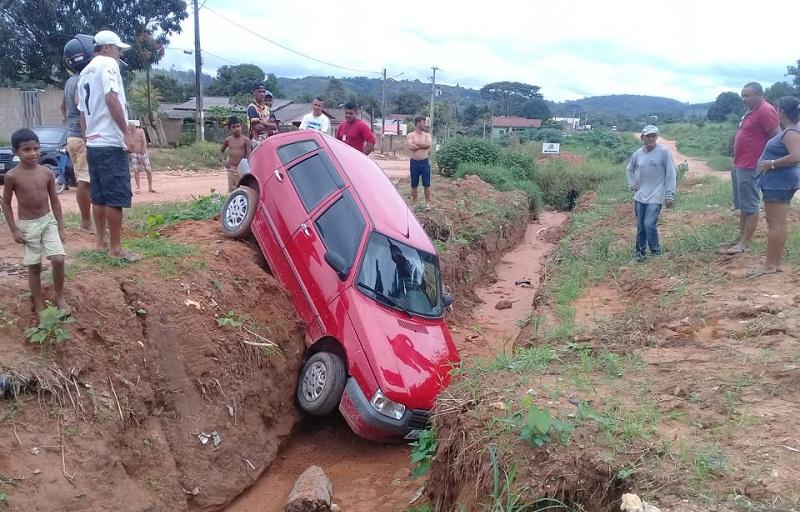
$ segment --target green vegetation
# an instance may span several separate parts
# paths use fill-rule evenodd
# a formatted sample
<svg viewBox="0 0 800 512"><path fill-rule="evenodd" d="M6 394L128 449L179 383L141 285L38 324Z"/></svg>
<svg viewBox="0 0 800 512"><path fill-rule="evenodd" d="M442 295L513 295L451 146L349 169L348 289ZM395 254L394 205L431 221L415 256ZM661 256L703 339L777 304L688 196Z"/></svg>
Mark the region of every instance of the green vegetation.
<svg viewBox="0 0 800 512"><path fill-rule="evenodd" d="M563 445L568 441L570 433L574 430L574 426L569 423L560 421L552 417L549 411L540 407L535 404L530 396L523 397L523 405L527 410L522 413L518 413L512 420L517 424L521 439L525 440L532 446L540 447L549 442L555 440L560 441Z"/></svg>
<svg viewBox="0 0 800 512"><path fill-rule="evenodd" d="M187 169L192 170L209 168L216 169L221 167L219 156L220 144L208 141L201 143L195 143L174 148L164 149L153 148L149 150L152 166L154 170L175 169Z"/></svg>
<svg viewBox="0 0 800 512"><path fill-rule="evenodd" d="M25 332L26 337L33 343L41 345L43 351L48 350L52 345L62 343L72 337L66 325L75 321L73 317L53 305L48 305L42 313L40 322L37 326L29 327Z"/></svg>
<svg viewBox="0 0 800 512"><path fill-rule="evenodd" d="M678 150L689 156L706 159L711 167L720 171L729 171L731 167L732 143L737 126L734 122L701 122L699 123L680 123L666 124L660 127L662 135L668 139L676 141Z"/></svg>
<svg viewBox="0 0 800 512"><path fill-rule="evenodd" d="M471 163L489 165L496 164L500 157L500 147L496 144L486 139L458 137L447 143L442 145L434 154L434 161L440 173L446 176L453 176L461 163Z"/></svg>
<svg viewBox="0 0 800 512"><path fill-rule="evenodd" d="M411 476L415 479L428 473L433 456L435 455L438 444L435 431L431 428L421 431L419 438L410 444L412 448L410 455L410 461L413 467Z"/></svg>
<svg viewBox="0 0 800 512"><path fill-rule="evenodd" d="M609 160L616 164L627 162L635 150L642 146L639 141L627 134L610 132L603 130L594 130L575 134L566 139L562 149L579 153L586 155L593 164L599 159Z"/></svg>
<svg viewBox="0 0 800 512"><path fill-rule="evenodd" d="M233 310L230 310L223 315L216 318L217 325L220 327L241 327L244 323L242 318Z"/></svg>
<svg viewBox="0 0 800 512"><path fill-rule="evenodd" d="M126 213L127 220L133 229L147 234L151 233L154 227L158 228L186 220L208 220L218 215L226 197L218 193L205 196L201 196L189 202L143 203L136 205Z"/></svg>

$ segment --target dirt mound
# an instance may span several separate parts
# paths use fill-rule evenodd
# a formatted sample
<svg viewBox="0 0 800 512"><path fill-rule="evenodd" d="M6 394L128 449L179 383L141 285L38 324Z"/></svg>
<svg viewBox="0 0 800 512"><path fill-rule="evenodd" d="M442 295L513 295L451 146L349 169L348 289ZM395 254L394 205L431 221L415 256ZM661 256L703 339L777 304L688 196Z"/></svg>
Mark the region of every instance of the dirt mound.
<svg viewBox="0 0 800 512"><path fill-rule="evenodd" d="M162 239L155 241L162 254L122 268L104 266L102 258L75 263L79 258L68 258L68 265L79 270L66 284L76 321L64 326L72 337L44 353L26 340L24 330L35 323L23 291L26 287L24 275L1 275L0 307L4 328L0 329L0 374L11 375L25 388L16 399L0 400L0 473L14 485L4 485L10 510L93 510L144 511L217 510L251 484L273 460L280 445L300 419L292 399L303 346L303 331L286 292L264 269L256 244L223 240L214 222L186 222L162 231Z"/></svg>

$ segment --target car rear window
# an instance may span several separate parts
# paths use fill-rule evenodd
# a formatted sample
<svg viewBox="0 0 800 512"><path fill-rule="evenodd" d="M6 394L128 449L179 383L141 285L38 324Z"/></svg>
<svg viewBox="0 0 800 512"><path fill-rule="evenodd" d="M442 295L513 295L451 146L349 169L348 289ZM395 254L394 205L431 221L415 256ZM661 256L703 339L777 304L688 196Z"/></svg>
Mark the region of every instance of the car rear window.
<svg viewBox="0 0 800 512"><path fill-rule="evenodd" d="M318 144L313 140L303 140L282 146L277 150L279 158L284 165L305 154L318 149Z"/></svg>
<svg viewBox="0 0 800 512"><path fill-rule="evenodd" d="M345 191L342 196L318 217L315 223L317 229L328 251L336 252L346 261L348 270L354 263L358 248L366 223L354 202L349 192Z"/></svg>
<svg viewBox="0 0 800 512"><path fill-rule="evenodd" d="M344 183L332 163L324 153L318 153L292 166L288 171L289 176L300 197L306 211L310 212L325 198L338 189L343 188Z"/></svg>

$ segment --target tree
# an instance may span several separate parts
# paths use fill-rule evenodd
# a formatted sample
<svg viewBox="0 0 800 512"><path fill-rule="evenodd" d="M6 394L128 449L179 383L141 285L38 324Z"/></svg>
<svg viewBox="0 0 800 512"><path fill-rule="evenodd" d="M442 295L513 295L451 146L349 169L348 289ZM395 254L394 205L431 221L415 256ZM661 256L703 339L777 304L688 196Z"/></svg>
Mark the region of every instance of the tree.
<svg viewBox="0 0 800 512"><path fill-rule="evenodd" d="M335 78L331 78L323 95L325 98L327 104L334 108L347 101L347 93L341 81Z"/></svg>
<svg viewBox="0 0 800 512"><path fill-rule="evenodd" d="M127 95L128 105L133 114L139 116L147 116L147 86L145 80L136 80L130 87ZM157 111L159 102L164 99L159 89L153 86L151 80L150 95L151 105L154 112Z"/></svg>
<svg viewBox="0 0 800 512"><path fill-rule="evenodd" d="M400 92L394 102L396 105L396 112L402 114L411 115L416 114L424 109L428 102L423 96L416 92L405 90Z"/></svg>
<svg viewBox="0 0 800 512"><path fill-rule="evenodd" d="M7 85L34 80L54 85L62 83L67 78L67 71L62 59L63 45L77 33L93 34L103 29L110 29L117 33L122 40L132 44L132 48L126 52L125 59L131 70L142 69L158 62L162 56L170 35L181 31L180 22L187 17L186 4L184 0L116 0L112 2L96 0L18 0L0 3L0 81Z"/></svg>
<svg viewBox="0 0 800 512"><path fill-rule="evenodd" d="M779 82L776 82L765 89L764 94L765 99L775 106L777 106L781 98L785 96L790 96L798 94L790 83L783 81Z"/></svg>
<svg viewBox="0 0 800 512"><path fill-rule="evenodd" d="M519 109L514 112L517 115L531 119L549 119L552 115L550 110L545 101L540 98L533 98L526 101L520 105Z"/></svg>
<svg viewBox="0 0 800 512"><path fill-rule="evenodd" d="M461 115L461 120L464 125L468 126L472 126L481 121L488 120L490 113L488 106L478 106L474 103L467 106L463 111Z"/></svg>
<svg viewBox="0 0 800 512"><path fill-rule="evenodd" d="M176 79L163 73L154 73L151 77L151 87L160 91L162 96L162 101L173 103L181 103L186 101L193 95L193 88L190 92L187 87Z"/></svg>
<svg viewBox="0 0 800 512"><path fill-rule="evenodd" d="M529 100L536 98L542 99L543 95L539 92L540 88L539 86L516 82L503 81L488 84L481 88L481 95L489 99L495 103L497 107L496 111L506 116L511 115L519 105Z"/></svg>
<svg viewBox="0 0 800 512"><path fill-rule="evenodd" d="M793 95L800 95L800 59L799 59L796 66L794 65L787 66L787 76L793 77L792 83L795 90Z"/></svg>
<svg viewBox="0 0 800 512"><path fill-rule="evenodd" d="M743 114L745 110L740 97L737 93L728 91L719 94L715 101L710 107L707 114L708 121L720 122L725 120L732 114L736 116Z"/></svg>
<svg viewBox="0 0 800 512"><path fill-rule="evenodd" d="M260 67L254 64L241 64L231 66L227 65L220 67L217 72L217 76L206 91L208 95L219 96L234 96L241 93L251 93L253 83L257 81L265 81L265 73Z"/></svg>

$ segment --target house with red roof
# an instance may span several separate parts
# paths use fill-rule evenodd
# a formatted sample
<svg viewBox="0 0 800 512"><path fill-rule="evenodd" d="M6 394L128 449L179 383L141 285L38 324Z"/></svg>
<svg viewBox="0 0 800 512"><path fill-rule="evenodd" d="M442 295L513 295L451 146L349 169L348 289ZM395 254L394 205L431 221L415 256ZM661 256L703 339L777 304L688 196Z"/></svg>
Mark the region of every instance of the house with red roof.
<svg viewBox="0 0 800 512"><path fill-rule="evenodd" d="M540 128L542 124L542 119L532 119L510 116L492 116L491 121L491 140L497 140L513 133L521 134L532 130L536 130Z"/></svg>

